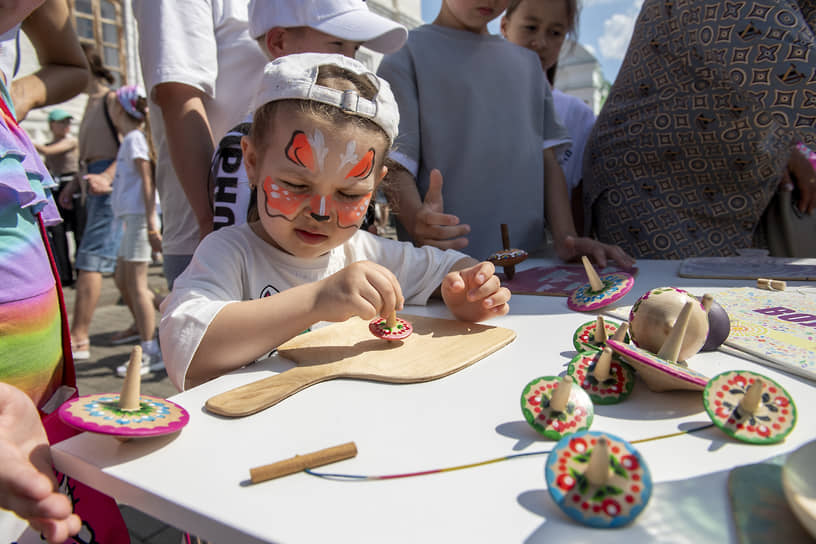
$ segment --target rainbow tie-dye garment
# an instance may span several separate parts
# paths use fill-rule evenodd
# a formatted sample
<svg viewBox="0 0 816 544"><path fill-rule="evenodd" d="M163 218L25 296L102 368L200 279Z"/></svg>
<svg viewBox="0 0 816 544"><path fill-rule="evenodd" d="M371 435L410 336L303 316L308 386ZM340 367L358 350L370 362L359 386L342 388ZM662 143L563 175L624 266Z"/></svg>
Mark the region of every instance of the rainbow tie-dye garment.
<svg viewBox="0 0 816 544"><path fill-rule="evenodd" d="M60 307L56 283L42 236L38 215L47 226L61 221L49 189L54 183L27 136L16 121L7 90L3 85L0 103L0 380L26 391L38 406L45 402L63 382L62 336Z"/></svg>

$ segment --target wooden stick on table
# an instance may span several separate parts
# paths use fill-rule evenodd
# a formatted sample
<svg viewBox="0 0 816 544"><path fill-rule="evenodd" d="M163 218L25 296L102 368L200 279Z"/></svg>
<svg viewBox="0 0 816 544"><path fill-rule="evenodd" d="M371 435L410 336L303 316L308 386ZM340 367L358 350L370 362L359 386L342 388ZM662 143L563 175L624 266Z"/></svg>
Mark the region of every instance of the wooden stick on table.
<svg viewBox="0 0 816 544"><path fill-rule="evenodd" d="M250 479L253 484L288 475L308 469L355 457L357 453L356 443L352 442L343 444L303 455L297 455L292 458L267 465L256 467L250 469Z"/></svg>

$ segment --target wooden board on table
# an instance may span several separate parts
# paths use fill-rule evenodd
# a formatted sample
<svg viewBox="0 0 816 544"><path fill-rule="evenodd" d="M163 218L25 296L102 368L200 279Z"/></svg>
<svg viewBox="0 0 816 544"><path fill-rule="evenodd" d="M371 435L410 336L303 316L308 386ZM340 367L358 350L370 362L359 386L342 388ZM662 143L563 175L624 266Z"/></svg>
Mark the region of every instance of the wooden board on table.
<svg viewBox="0 0 816 544"><path fill-rule="evenodd" d="M313 384L336 378L351 378L396 383L412 383L428 381L447 376L472 364L513 341L516 335L514 331L499 327L438 318L400 315L414 326L413 334L403 341L391 342L376 338L369 332L368 322L356 317L297 336L278 347L278 354L300 365L275 375L234 389L210 398L205 405L208 410L220 415L238 417L258 412Z"/></svg>
<svg viewBox="0 0 816 544"><path fill-rule="evenodd" d="M816 259L803 259L761 256L741 256L737 257L713 257L691 258L683 260L678 275L682 277L695 278L728 279L747 279L768 278L793 281L807 281L816 280Z"/></svg>
<svg viewBox="0 0 816 544"><path fill-rule="evenodd" d="M560 265L541 267L535 267L516 272L512 280L507 280L505 274L499 274L503 286L507 287L514 294L552 296L568 296L576 289L589 282L583 265ZM607 274L619 272L627 272L633 276L637 275L637 268L625 269L615 266L608 266L602 269L595 269L600 276Z"/></svg>

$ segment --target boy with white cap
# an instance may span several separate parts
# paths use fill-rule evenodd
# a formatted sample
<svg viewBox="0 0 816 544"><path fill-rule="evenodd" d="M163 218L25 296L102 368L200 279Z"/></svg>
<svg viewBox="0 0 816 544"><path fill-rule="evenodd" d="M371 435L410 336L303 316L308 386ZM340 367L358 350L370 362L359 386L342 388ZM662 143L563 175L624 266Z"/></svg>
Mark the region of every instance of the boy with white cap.
<svg viewBox="0 0 816 544"><path fill-rule="evenodd" d="M270 60L294 53L334 53L353 58L361 45L385 55L400 49L407 39L407 29L400 24L370 11L364 0L251 0L249 4L249 35L257 40L262 50ZM252 120L251 113L221 139L212 161L210 182L213 193L214 230L228 225L245 223L249 201L248 179L241 159L240 137L248 135Z"/></svg>

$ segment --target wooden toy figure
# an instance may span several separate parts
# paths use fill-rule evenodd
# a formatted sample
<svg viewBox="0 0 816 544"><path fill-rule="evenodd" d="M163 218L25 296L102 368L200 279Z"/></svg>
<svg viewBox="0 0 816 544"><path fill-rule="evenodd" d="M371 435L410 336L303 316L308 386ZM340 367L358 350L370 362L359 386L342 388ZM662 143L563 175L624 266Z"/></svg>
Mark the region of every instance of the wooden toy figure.
<svg viewBox="0 0 816 544"><path fill-rule="evenodd" d="M629 396L633 390L635 378L633 369L614 355L610 347L605 347L601 352L593 351L581 352L573 358L569 364L567 372L579 384L587 391L593 403L604 405L619 403Z"/></svg>
<svg viewBox="0 0 816 544"><path fill-rule="evenodd" d="M631 344L626 344L613 340L608 340L607 345L633 366L651 390L657 392L680 389L702 391L708 382L708 377L687 367L676 364L683 345L691 314L698 302L694 301L687 301L668 336L657 355Z"/></svg>
<svg viewBox="0 0 816 544"><path fill-rule="evenodd" d="M651 353L657 353L662 348L686 303L690 301L694 302L681 348L675 361L685 361L700 351L708 335L708 319L705 308L697 298L684 290L670 287L661 287L649 291L637 300L630 311L629 320L631 341L637 346Z"/></svg>
<svg viewBox="0 0 816 544"><path fill-rule="evenodd" d="M503 249L490 255L487 260L497 266L502 266L505 274L508 280L514 279L515 271L515 266L527 259L528 253L524 250L510 247L508 224L501 224L501 230Z"/></svg>
<svg viewBox="0 0 816 544"><path fill-rule="evenodd" d="M630 291L634 283L633 276L625 272L618 272L599 276L586 256L582 256L582 260L588 279L588 283L572 292L567 300L567 304L570 309L584 312L597 310L618 300Z"/></svg>
<svg viewBox="0 0 816 544"><path fill-rule="evenodd" d="M548 490L552 498L567 515L580 523L597 528L613 528L628 524L642 512L651 497L652 483L649 469L639 452L628 442L612 434L593 431L582 431L562 438L549 454L545 467L545 476Z"/></svg>
<svg viewBox="0 0 816 544"><path fill-rule="evenodd" d="M527 422L538 432L548 438L556 440L565 435L589 428L594 416L594 409L591 399L581 387L574 383L572 377L568 375L562 378L554 376L546 376L535 379L525 386L521 398L521 408Z"/></svg>
<svg viewBox="0 0 816 544"><path fill-rule="evenodd" d="M704 389L703 400L705 409L714 424L730 436L742 441L755 444L766 444L780 442L791 432L796 422L797 414L793 399L783 387L769 378L749 371L726 371L712 378Z"/></svg>
<svg viewBox="0 0 816 544"><path fill-rule="evenodd" d="M141 350L140 346L135 346L131 354L126 377L120 394L100 394L78 397L63 404L58 411L59 417L67 424L80 430L112 435L120 439L125 439L157 436L180 431L189 422L189 414L184 408L168 400L140 394L140 384Z"/></svg>
<svg viewBox="0 0 816 544"><path fill-rule="evenodd" d="M396 341L405 339L412 333L413 329L412 325L407 321L397 317L395 311L392 311L388 318L377 317L369 323L369 329L374 336L390 341Z"/></svg>

